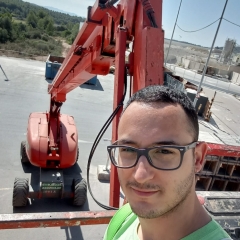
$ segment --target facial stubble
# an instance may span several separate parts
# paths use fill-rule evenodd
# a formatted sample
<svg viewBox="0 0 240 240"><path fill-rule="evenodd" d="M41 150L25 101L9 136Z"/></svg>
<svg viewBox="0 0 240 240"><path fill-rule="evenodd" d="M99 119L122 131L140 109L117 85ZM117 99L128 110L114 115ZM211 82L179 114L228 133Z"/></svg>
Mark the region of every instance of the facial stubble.
<svg viewBox="0 0 240 240"><path fill-rule="evenodd" d="M161 209L155 208L154 207L156 206L149 207L149 204L143 202L142 204L138 205L130 202L130 203L132 210L138 217L147 219L151 219L161 217L166 217L177 210L184 202L187 198L191 191L193 185L195 172L194 171L194 167L192 167L191 172L185 179L179 182L172 192L173 192L172 196L173 196L168 202L168 204L164 207L161 206ZM126 184L126 188L136 187L139 188L137 189L158 191L160 196L161 197L168 190L161 186L152 184L139 184L138 182L134 181L128 181Z"/></svg>

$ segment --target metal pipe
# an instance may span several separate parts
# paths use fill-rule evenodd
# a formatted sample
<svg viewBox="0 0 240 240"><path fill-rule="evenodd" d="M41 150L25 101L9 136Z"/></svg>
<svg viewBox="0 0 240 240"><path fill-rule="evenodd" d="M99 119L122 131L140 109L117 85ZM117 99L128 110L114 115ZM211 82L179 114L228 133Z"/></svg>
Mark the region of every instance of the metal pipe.
<svg viewBox="0 0 240 240"><path fill-rule="evenodd" d="M208 64L212 51L212 50L214 46L217 35L221 24L224 13L228 2L228 0L226 0L225 5L223 9L222 15L221 15L219 23L214 37L210 51L203 71L201 80L197 90L197 92L193 103L194 107L195 107L199 97L199 95L201 88L203 80L205 76Z"/></svg>
<svg viewBox="0 0 240 240"><path fill-rule="evenodd" d="M171 38L168 50L164 65L165 67L166 65L169 53L169 51L171 47L172 40L175 30L176 25L177 23L178 17L180 10L182 2L182 0L181 0L178 11L175 23Z"/></svg>
<svg viewBox="0 0 240 240"><path fill-rule="evenodd" d="M10 81L9 80L3 69L1 65L0 66L0 67L2 71L6 78L6 81Z"/></svg>
<svg viewBox="0 0 240 240"><path fill-rule="evenodd" d="M4 214L0 214L0 230L7 229L33 228L50 227L65 227L89 225L108 224L116 211L80 211L78 212L63 212L41 213L26 213Z"/></svg>

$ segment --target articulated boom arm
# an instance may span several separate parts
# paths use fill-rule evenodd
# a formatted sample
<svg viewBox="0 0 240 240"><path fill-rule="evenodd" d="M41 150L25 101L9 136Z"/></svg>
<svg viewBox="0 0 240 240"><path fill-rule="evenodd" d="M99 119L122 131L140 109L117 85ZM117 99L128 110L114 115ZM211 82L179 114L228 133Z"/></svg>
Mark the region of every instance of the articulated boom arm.
<svg viewBox="0 0 240 240"><path fill-rule="evenodd" d="M129 46L130 42L134 41L133 49L133 53L130 58L130 73L133 77L133 92L147 85L152 84L158 84L162 83L163 65L163 36L161 19L162 5L160 0L121 0L116 8L112 5L115 1L98 0L93 7L88 7L88 18L82 27L60 69L52 84L49 87L49 93L54 101L63 103L66 99L66 94L72 90L90 79L96 75L105 75L109 73L109 69L111 65L116 65L116 58L119 53L116 45L118 40L120 31L124 31L125 39L122 39L120 44L125 46L120 50L125 52L124 48Z"/></svg>

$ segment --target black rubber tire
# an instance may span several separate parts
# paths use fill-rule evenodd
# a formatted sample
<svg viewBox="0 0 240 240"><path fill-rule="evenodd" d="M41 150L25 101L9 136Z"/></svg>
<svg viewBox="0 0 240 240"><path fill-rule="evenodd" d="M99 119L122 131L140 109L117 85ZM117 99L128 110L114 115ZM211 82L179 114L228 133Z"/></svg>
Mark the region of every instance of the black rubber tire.
<svg viewBox="0 0 240 240"><path fill-rule="evenodd" d="M28 157L26 153L26 141L22 141L21 143L20 152L20 158L22 163L29 163L30 162Z"/></svg>
<svg viewBox="0 0 240 240"><path fill-rule="evenodd" d="M82 206L86 202L87 196L87 184L85 179L74 179L73 182L74 191L73 204L75 206Z"/></svg>
<svg viewBox="0 0 240 240"><path fill-rule="evenodd" d="M79 154L79 149L78 147L77 152L76 162L78 162Z"/></svg>
<svg viewBox="0 0 240 240"><path fill-rule="evenodd" d="M28 202L29 186L29 180L24 178L15 178L13 190L13 194L12 203L13 207L22 207L26 206Z"/></svg>

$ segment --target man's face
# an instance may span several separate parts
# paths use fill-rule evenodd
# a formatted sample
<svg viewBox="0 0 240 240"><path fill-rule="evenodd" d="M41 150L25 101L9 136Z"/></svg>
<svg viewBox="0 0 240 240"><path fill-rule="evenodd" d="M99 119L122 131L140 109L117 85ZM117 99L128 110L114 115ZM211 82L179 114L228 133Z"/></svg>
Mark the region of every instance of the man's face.
<svg viewBox="0 0 240 240"><path fill-rule="evenodd" d="M177 170L167 171L159 170L152 167L144 156L140 157L138 163L135 167L128 169L118 169L119 180L123 191L134 212L140 217L145 218L154 218L168 214L178 207L194 191L195 157L194 150L191 149L185 152L181 167ZM138 148L147 148L160 145L165 142L173 144L170 145L178 145L183 146L193 142L193 132L190 124L184 111L180 105L175 105L163 103L156 103L152 105L141 103L133 102L126 110L122 116L119 124L118 133L118 139L128 142L127 145Z"/></svg>

